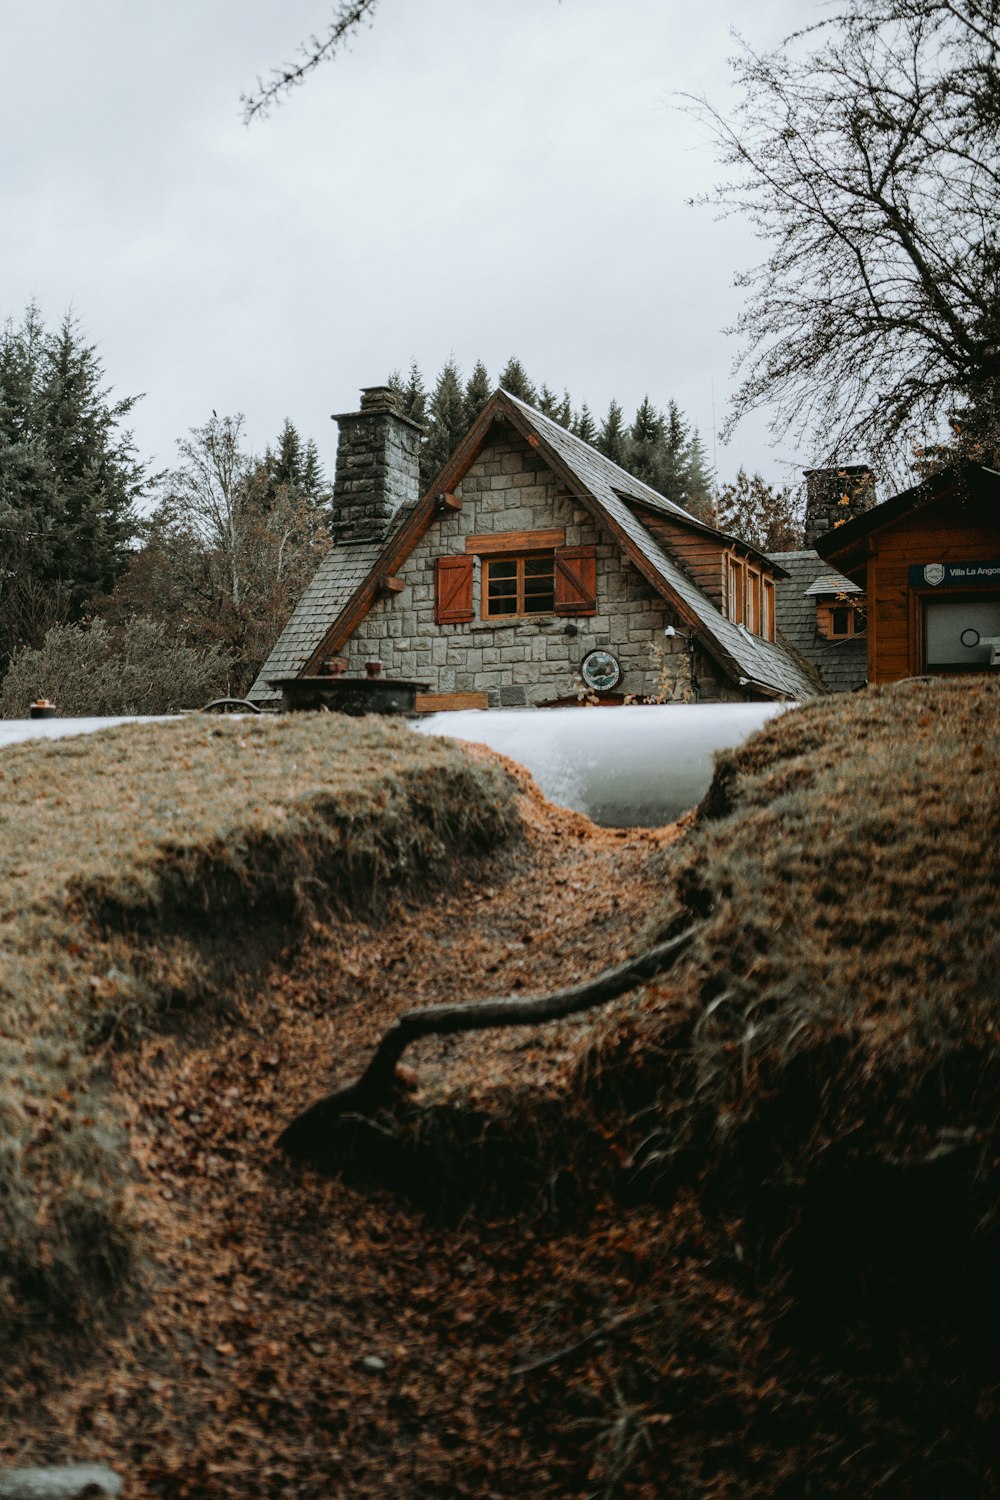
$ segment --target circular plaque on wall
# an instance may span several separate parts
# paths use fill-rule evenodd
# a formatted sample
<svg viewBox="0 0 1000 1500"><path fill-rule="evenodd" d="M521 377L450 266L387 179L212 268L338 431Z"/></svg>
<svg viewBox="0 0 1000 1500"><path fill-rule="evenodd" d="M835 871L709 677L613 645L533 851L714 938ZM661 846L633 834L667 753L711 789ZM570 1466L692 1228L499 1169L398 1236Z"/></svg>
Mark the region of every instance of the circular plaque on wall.
<svg viewBox="0 0 1000 1500"><path fill-rule="evenodd" d="M586 685L597 692L608 692L613 690L622 679L622 668L616 657L606 650L597 649L591 651L583 658L580 668L581 675Z"/></svg>

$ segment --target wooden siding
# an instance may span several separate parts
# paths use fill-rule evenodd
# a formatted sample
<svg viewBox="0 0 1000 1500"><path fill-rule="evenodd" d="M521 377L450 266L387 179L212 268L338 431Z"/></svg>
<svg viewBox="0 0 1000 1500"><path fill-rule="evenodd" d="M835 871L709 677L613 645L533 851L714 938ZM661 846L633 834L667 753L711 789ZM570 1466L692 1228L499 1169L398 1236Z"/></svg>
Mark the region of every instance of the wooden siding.
<svg viewBox="0 0 1000 1500"><path fill-rule="evenodd" d="M684 569L695 584L702 589L720 610L724 610L724 582L723 545L709 537L704 536L649 510L637 507L643 524Z"/></svg>
<svg viewBox="0 0 1000 1500"><path fill-rule="evenodd" d="M923 672L923 604L925 599L958 597L940 589L910 589L909 566L936 563L990 561L1000 557L1000 529L996 506L977 499L960 502L948 495L936 502L879 530L870 538L867 568L869 682L877 683L891 682ZM962 598L975 591L963 589Z"/></svg>

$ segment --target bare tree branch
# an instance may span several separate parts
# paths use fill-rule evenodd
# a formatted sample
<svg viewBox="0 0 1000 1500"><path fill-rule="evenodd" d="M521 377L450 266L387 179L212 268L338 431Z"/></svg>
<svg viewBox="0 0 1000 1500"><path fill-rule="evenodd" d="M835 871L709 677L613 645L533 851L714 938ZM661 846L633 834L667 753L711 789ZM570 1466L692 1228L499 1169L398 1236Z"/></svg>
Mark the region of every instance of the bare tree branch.
<svg viewBox="0 0 1000 1500"><path fill-rule="evenodd" d="M248 124L258 116L265 116L273 105L281 102L287 93L302 83L309 74L324 61L332 60L339 48L346 44L364 20L372 17L379 0L340 0L323 40L313 35L300 48L300 62L274 70L268 83L258 78L256 92L241 97L244 113L244 123Z"/></svg>
<svg viewBox="0 0 1000 1500"><path fill-rule="evenodd" d="M1000 380L1000 264L994 232L1000 206L1000 72L997 68L1000 0L859 0L848 9L794 35L772 54L758 54L744 44L732 64L741 99L731 118L700 97L688 104L714 135L720 160L736 172L704 199L728 214L746 215L767 250L766 259L736 279L749 298L733 330L745 341L737 366L742 376L726 431L755 407L770 406L773 430L811 440L816 461L863 455L899 474L915 443L941 431L950 409L995 411Z"/></svg>

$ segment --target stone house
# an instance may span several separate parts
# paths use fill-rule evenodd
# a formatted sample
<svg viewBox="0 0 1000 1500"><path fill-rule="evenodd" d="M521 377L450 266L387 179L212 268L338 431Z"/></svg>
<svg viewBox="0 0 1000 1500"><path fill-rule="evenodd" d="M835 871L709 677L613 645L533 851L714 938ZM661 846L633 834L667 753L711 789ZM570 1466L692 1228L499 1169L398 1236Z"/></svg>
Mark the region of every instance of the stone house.
<svg viewBox="0 0 1000 1500"><path fill-rule="evenodd" d="M629 474L554 421L502 390L495 393L425 494L418 493L419 426L401 413L389 388L365 389L359 411L337 416L340 431L334 489L333 546L295 610L248 696L264 708L281 702L273 678L316 675L331 657L345 660L347 674L362 675L367 661L378 659L388 676L425 682L418 709L542 706L588 699L595 702L803 699L824 691L816 672L782 639L776 618L776 585L789 576L781 564L707 525Z"/></svg>

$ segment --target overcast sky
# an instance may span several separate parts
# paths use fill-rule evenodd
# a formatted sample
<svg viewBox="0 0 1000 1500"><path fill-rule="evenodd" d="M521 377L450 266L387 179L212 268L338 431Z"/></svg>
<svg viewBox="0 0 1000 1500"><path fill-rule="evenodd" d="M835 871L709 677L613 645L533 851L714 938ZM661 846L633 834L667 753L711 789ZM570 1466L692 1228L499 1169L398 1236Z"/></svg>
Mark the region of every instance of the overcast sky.
<svg viewBox="0 0 1000 1500"><path fill-rule="evenodd" d="M733 21L756 46L769 46L805 19L809 0L759 0L751 7L686 0L382 0L373 24L265 120L244 127L239 97L325 24L331 0L0 0L0 316L18 319L31 298L53 324L71 307L100 353L117 394L146 393L132 421L140 453L158 468L173 463L176 439L212 414L245 412L250 445L260 451L289 415L332 470L337 435L329 413L356 408L359 390L417 359L429 384L451 353L466 375L481 356L494 379L513 352L532 376L589 403L597 419L616 396L630 417L645 393L660 407L673 397L700 430L712 461L714 428L722 425L737 343L720 332L740 308L732 276L761 257L746 228L685 201L710 185L717 170L703 130L677 109L676 90L702 91L725 102ZM810 455L770 449L763 421L746 421L716 458L723 481L742 464L783 483Z"/></svg>

